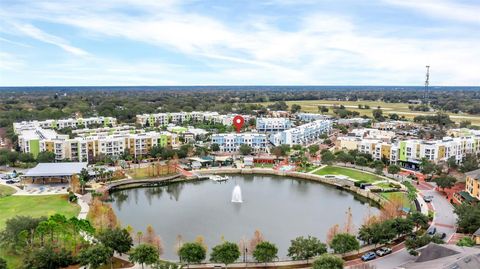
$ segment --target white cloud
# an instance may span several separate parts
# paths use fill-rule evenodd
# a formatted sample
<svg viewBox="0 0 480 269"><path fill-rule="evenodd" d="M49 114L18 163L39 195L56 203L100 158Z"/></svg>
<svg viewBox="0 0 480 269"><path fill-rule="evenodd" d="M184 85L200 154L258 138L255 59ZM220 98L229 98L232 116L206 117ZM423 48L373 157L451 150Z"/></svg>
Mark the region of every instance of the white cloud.
<svg viewBox="0 0 480 269"><path fill-rule="evenodd" d="M60 69L53 69L60 74L50 76L63 76L64 80L93 81L110 80L118 83L157 84L383 84L422 85L424 77L424 66L429 63L432 67L432 85L450 85L454 84L475 85L480 84L477 72L480 68L480 53L474 46L479 41L474 38L458 37L454 39L448 34L427 38L416 35L392 35L389 28L384 28L380 22L374 25L360 25L348 15L315 11L314 7L306 14L298 14L298 24L294 29L286 30L275 23L275 18L233 24L210 15L206 15L190 12L175 1L124 1L102 1L98 3L71 1L61 4L50 2L36 2L28 9L16 9L1 13L17 23L21 32L39 40L55 45L76 55L87 55L85 51L71 45L65 40L44 32L33 26L31 21L41 21L73 27L93 40L114 37L140 43L150 44L185 56L209 67L209 72L187 67L170 66L175 60L166 63L155 61L131 64L119 62L116 58L106 58L102 55L91 55L99 61L93 63L88 60L79 61L78 74ZM412 7L421 11L430 10L431 1L416 4L412 1L381 0L391 4ZM450 18L465 17L462 21L476 22L475 18L461 5L455 5ZM433 9L435 16L440 16L450 2L440 1L442 5ZM429 32L428 28L414 29L418 32ZM89 64L95 64L96 68L88 68ZM136 12L124 12L128 9ZM473 6L472 11L479 9Z"/></svg>
<svg viewBox="0 0 480 269"><path fill-rule="evenodd" d="M89 54L80 48L75 47L67 43L68 42L61 38L47 33L32 25L28 24L14 24L14 27L24 34L32 38L36 39L40 41L54 45L64 50L65 51L78 56L85 56Z"/></svg>
<svg viewBox="0 0 480 269"><path fill-rule="evenodd" d="M434 17L443 19L447 19L465 22L480 24L480 6L476 5L463 4L450 1L442 0L383 0L390 4L410 8L414 10L428 15Z"/></svg>

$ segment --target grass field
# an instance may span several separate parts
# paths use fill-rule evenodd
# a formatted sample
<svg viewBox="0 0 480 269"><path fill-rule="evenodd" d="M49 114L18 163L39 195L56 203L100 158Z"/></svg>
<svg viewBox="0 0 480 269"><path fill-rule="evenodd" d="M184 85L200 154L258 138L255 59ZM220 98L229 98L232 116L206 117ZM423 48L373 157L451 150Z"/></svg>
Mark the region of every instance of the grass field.
<svg viewBox="0 0 480 269"><path fill-rule="evenodd" d="M40 196L11 196L0 198L0 230L4 229L6 220L19 215L23 215L36 217L54 215L52 214L59 213L64 215L67 217L77 216L80 210L79 205L68 203L66 195L42 195Z"/></svg>
<svg viewBox="0 0 480 269"><path fill-rule="evenodd" d="M373 174L363 172L352 169L334 166L327 166L315 172L314 174L321 175L340 175L347 176L351 178L356 180L361 181L368 183L373 183L377 181L386 180L382 178Z"/></svg>
<svg viewBox="0 0 480 269"><path fill-rule="evenodd" d="M268 163L255 163L254 166L256 168L273 168L274 166L274 164Z"/></svg>
<svg viewBox="0 0 480 269"><path fill-rule="evenodd" d="M408 119L412 119L416 116L421 115L434 114L437 112L432 112L410 111L407 103L388 103L380 101L341 101L319 100L303 100L301 101L286 101L287 105L297 104L301 106L303 112L318 113L318 106L325 106L329 108L329 112L325 114L334 115L333 110L334 105L338 106L343 105L349 110L359 112L361 116L363 115L372 116L372 110L377 108L379 105L385 116L395 113L400 116L404 116ZM480 115L461 114L447 113L453 121L458 122L469 120L475 125L480 125ZM370 106L370 109L359 109L358 104ZM259 104L267 106L274 102L264 102Z"/></svg>
<svg viewBox="0 0 480 269"><path fill-rule="evenodd" d="M385 192L379 194L389 200L393 199L397 199L402 200L404 209L405 208L410 208L412 212L413 211L416 211L416 207L414 203L409 201L408 197L407 199L407 194L403 192Z"/></svg>
<svg viewBox="0 0 480 269"><path fill-rule="evenodd" d="M0 198L11 195L16 192L14 188L8 186L2 185L0 185Z"/></svg>

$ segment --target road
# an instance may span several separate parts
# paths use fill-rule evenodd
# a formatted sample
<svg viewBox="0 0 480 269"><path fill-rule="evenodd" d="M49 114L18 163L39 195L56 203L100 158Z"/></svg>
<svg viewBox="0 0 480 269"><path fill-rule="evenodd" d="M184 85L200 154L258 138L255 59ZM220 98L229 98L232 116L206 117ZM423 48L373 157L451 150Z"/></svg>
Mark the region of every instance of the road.
<svg viewBox="0 0 480 269"><path fill-rule="evenodd" d="M453 211L453 207L441 192L435 191L435 183L424 183L419 189L422 196L427 195L432 195L434 198L432 202L426 205L430 208L428 209L436 211L432 225L436 227L438 233L446 233L446 237L445 241L448 242L454 234L456 230L456 216ZM373 260L367 263L374 265L376 269L391 269L415 259L415 257L408 254L407 250L402 246L398 249L394 249L392 254Z"/></svg>

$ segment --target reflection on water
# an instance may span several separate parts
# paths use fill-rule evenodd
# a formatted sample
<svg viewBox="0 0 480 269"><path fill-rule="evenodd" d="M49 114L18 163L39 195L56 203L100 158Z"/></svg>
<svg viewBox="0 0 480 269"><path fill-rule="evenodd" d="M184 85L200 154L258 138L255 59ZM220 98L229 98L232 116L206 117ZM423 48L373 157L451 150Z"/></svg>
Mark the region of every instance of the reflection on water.
<svg viewBox="0 0 480 269"><path fill-rule="evenodd" d="M221 238L238 243L244 237L250 238L256 229L260 230L266 239L278 244L280 258L285 258L291 239L303 235L313 235L325 242L327 230L336 223L342 226L345 222L345 212L352 207L354 226L358 228L369 211L368 201L331 186L313 182L273 176L235 175L227 182L219 183L208 180L182 183L174 183L159 187L127 189L111 193L113 207L121 223L132 226L136 231L144 231L150 223L161 237L164 244L165 253L163 257L167 259L177 259L174 249L179 237L186 241L192 241L199 235L204 237L206 243L210 248L219 243ZM243 203L231 203L232 190L237 183L242 188ZM378 209L372 208L370 213L376 213Z"/></svg>

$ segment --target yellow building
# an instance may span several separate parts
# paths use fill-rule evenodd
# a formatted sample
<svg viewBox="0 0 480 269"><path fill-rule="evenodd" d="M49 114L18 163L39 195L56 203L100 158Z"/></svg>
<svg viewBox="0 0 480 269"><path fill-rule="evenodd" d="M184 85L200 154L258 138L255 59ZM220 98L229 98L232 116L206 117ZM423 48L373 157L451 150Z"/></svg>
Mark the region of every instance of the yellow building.
<svg viewBox="0 0 480 269"><path fill-rule="evenodd" d="M470 195L478 200L480 200L480 169L479 169L466 173L466 185L465 189Z"/></svg>

